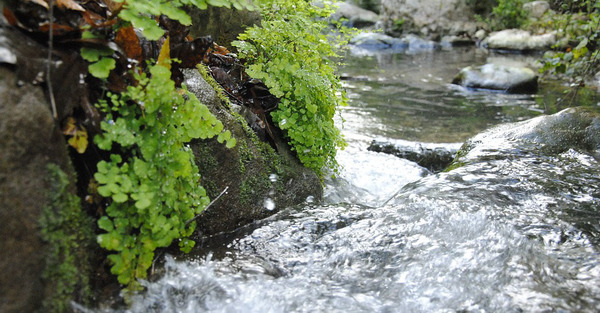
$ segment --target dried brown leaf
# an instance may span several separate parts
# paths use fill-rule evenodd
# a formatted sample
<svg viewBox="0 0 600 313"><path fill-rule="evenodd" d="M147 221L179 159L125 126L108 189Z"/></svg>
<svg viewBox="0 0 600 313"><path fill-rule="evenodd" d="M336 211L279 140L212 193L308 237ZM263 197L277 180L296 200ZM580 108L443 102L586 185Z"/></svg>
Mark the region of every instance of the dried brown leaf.
<svg viewBox="0 0 600 313"><path fill-rule="evenodd" d="M115 42L125 53L127 58L136 60L141 63L142 57L143 52L140 43L139 39L136 34L132 26L127 27L123 27L119 29L115 37Z"/></svg>
<svg viewBox="0 0 600 313"><path fill-rule="evenodd" d="M66 9L78 11L85 12L85 9L83 7L73 0L55 0L55 3L61 8L66 8ZM38 1L40 0L35 0Z"/></svg>
<svg viewBox="0 0 600 313"><path fill-rule="evenodd" d="M47 2L48 1L40 0L27 0L28 2L32 2L42 6L46 8L47 9L49 8Z"/></svg>

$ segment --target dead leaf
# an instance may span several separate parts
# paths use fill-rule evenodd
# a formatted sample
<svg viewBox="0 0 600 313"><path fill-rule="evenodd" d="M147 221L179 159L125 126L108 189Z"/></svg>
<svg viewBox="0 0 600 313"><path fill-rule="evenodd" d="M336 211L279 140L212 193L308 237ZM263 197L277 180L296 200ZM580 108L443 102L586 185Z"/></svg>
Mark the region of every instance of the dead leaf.
<svg viewBox="0 0 600 313"><path fill-rule="evenodd" d="M60 8L65 8L71 10L79 11L84 12L86 11L83 7L73 0L55 0L55 2L58 6ZM41 1L39 0L34 0L37 1Z"/></svg>
<svg viewBox="0 0 600 313"><path fill-rule="evenodd" d="M158 57L157 60L157 65L158 65L164 66L171 70L171 64L167 61L170 60L170 46L169 48L170 37L167 36L167 37L163 44Z"/></svg>
<svg viewBox="0 0 600 313"><path fill-rule="evenodd" d="M86 151L88 144L88 135L86 130L82 125L80 130L80 128L76 128L76 130L75 135L68 140L68 144L74 148L78 153L82 154Z"/></svg>
<svg viewBox="0 0 600 313"><path fill-rule="evenodd" d="M8 23L12 26L18 26L19 22L17 17L15 15L7 6L3 7L3 15Z"/></svg>
<svg viewBox="0 0 600 313"><path fill-rule="evenodd" d="M141 63L142 59L143 53L140 43L139 39L136 34L132 26L127 27L123 27L119 29L115 37L115 43L124 51L127 58L131 59L136 60Z"/></svg>
<svg viewBox="0 0 600 313"><path fill-rule="evenodd" d="M42 6L46 8L47 9L49 8L47 2L43 0L27 0L28 2L32 2Z"/></svg>
<svg viewBox="0 0 600 313"><path fill-rule="evenodd" d="M76 120L72 117L68 117L66 122L62 130L62 132L64 135L73 136L75 135L77 131Z"/></svg>
<svg viewBox="0 0 600 313"><path fill-rule="evenodd" d="M69 10L72 10L84 12L86 11L83 7L73 0L55 0L55 4L60 8L65 8ZM50 0L27 0L27 1L35 3L44 7L47 9L49 8L48 4Z"/></svg>

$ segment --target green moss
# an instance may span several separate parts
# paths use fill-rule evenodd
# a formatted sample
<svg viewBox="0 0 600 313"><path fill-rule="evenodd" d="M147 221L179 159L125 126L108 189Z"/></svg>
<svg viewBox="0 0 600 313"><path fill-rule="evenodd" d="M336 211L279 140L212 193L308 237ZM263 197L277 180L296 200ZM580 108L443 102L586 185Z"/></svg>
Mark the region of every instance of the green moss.
<svg viewBox="0 0 600 313"><path fill-rule="evenodd" d="M51 189L49 197L51 202L43 211L39 221L43 240L48 244L46 256L46 268L43 276L47 289L43 312L69 312L71 300L85 304L90 297L89 278L90 267L89 258L86 254L87 249L93 241L92 220L82 210L80 206L80 199L70 191L70 184L69 177L57 165L51 164L48 167Z"/></svg>
<svg viewBox="0 0 600 313"><path fill-rule="evenodd" d="M197 68L199 72L207 83L214 89L217 94L217 96L221 101L221 103L225 104L228 108L230 107L230 103L229 99L225 94L222 87L209 73L208 67L202 64L198 64Z"/></svg>
<svg viewBox="0 0 600 313"><path fill-rule="evenodd" d="M266 196L271 188L272 184L267 174L262 174L264 175L252 176L249 177L241 183L240 190L240 203L246 205L253 205L252 199L260 199L264 196Z"/></svg>

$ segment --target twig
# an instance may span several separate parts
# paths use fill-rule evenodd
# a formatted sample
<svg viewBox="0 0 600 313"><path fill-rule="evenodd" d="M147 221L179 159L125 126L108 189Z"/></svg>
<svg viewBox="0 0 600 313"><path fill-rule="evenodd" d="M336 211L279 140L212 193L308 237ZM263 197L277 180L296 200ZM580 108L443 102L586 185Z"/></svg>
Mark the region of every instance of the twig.
<svg viewBox="0 0 600 313"><path fill-rule="evenodd" d="M203 212L207 210L211 206L221 197L226 193L229 187L227 186L218 196L209 203L203 211L194 217L187 221L185 225L187 226L188 225L199 217L200 217Z"/></svg>
<svg viewBox="0 0 600 313"><path fill-rule="evenodd" d="M49 45L46 73L46 78L48 90L50 101L52 107L52 111L54 119L58 119L56 105L53 90L51 76L52 53L53 49L53 14L54 0L49 0L49 40L48 47Z"/></svg>

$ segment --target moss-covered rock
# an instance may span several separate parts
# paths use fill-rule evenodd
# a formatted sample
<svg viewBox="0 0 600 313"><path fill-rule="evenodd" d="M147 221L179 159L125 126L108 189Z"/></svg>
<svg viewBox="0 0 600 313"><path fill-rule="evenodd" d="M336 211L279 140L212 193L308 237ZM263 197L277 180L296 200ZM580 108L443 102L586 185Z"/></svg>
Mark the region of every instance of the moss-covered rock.
<svg viewBox="0 0 600 313"><path fill-rule="evenodd" d="M196 71L186 71L186 85L208 106L212 113L220 119L226 129L230 130L237 143L235 147L230 150L216 140L198 140L191 143L202 178L202 185L206 187L209 196L214 199L226 189L226 193L213 203L197 220L200 231L205 234L214 234L233 230L239 227L275 213L278 209L302 203L310 196L320 200L322 193L322 185L316 174L302 165L281 138L276 129L271 129L275 135L274 141L275 149L268 143L261 141L242 116L251 114L246 108L230 103L218 95L214 88L220 89L211 78Z"/></svg>
<svg viewBox="0 0 600 313"><path fill-rule="evenodd" d="M85 256L85 243L91 230L79 207L79 198L74 194L73 173L64 139L57 124L54 120L48 103L41 88L27 84L18 87L16 74L10 69L0 66L0 141L0 218L2 225L0 229L0 274L0 312L63 312L68 310L66 305L72 300L80 301L85 298L87 287L88 267Z"/></svg>

